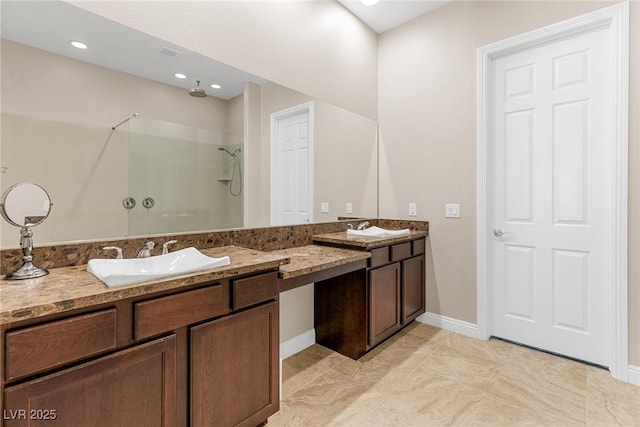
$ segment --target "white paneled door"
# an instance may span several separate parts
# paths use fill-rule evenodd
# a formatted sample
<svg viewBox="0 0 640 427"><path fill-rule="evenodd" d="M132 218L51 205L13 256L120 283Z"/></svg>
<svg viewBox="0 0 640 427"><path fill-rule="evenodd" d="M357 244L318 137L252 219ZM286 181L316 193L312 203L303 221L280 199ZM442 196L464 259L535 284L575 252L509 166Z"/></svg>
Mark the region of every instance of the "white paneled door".
<svg viewBox="0 0 640 427"><path fill-rule="evenodd" d="M312 221L313 207L313 162L311 113L312 109L311 104L304 105L272 114L272 171L271 175L272 183L272 225L286 225L306 223Z"/></svg>
<svg viewBox="0 0 640 427"><path fill-rule="evenodd" d="M609 103L610 60L607 44L608 30L593 30L495 59L492 78L492 137L493 145L492 212L491 329L493 335L605 366L609 364L609 302L611 242L606 231L611 229L608 208L611 202L612 158L607 137L612 115Z"/></svg>

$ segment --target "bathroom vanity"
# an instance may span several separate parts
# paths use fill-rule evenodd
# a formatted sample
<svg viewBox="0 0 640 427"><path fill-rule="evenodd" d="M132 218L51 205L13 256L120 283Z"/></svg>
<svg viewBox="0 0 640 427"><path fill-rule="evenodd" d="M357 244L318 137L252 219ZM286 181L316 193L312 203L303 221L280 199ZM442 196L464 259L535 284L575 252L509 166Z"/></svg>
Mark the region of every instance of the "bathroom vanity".
<svg viewBox="0 0 640 427"><path fill-rule="evenodd" d="M2 335L1 348L4 362L0 365L3 393L3 421L6 426L54 425L173 426L258 425L279 409L279 379L278 268L288 258L237 247L223 247L202 251L210 256L229 255L233 264L203 273L109 289L82 268L71 267L52 270L50 276L26 282L2 282ZM25 287L30 288L29 296L32 300L25 300Z"/></svg>
<svg viewBox="0 0 640 427"><path fill-rule="evenodd" d="M357 359L374 347L407 325L425 311L425 250L426 232L412 230L408 235L395 237L381 238L350 236L343 232L314 236L314 242L343 248L358 249L370 255L364 270L357 270L348 274L315 282L315 319L316 341L320 344L352 358Z"/></svg>
<svg viewBox="0 0 640 427"><path fill-rule="evenodd" d="M123 245L125 256L130 258L146 239L80 243L35 248L36 255L49 270L48 276L20 281L0 280L0 383L2 395L2 425L10 426L50 425L57 426L113 425L118 426L258 426L279 410L279 293L315 282L315 325L318 343L356 359L424 312L424 256L428 222L414 224L422 228L402 237L380 238L347 236L345 221L332 223L167 236L163 239L178 239L180 246L197 246L203 254L212 257L229 256L232 264L189 274L109 288L87 271L87 260L101 253L103 245ZM19 262L19 250L0 251L3 270ZM399 228L415 225L407 222L392 223L386 227Z"/></svg>

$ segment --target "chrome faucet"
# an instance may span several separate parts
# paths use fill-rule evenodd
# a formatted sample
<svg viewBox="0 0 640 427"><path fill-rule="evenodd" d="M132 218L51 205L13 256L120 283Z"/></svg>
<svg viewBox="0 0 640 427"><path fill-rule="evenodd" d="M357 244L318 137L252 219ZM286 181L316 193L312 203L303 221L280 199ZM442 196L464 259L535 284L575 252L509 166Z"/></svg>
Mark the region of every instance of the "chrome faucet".
<svg viewBox="0 0 640 427"><path fill-rule="evenodd" d="M168 254L169 253L169 249L168 246L177 243L177 240L172 240L165 242L162 246L162 255Z"/></svg>
<svg viewBox="0 0 640 427"><path fill-rule="evenodd" d="M114 246L109 246L101 248L104 250L112 250L116 251L116 259L123 259L123 255L122 250L120 247Z"/></svg>
<svg viewBox="0 0 640 427"><path fill-rule="evenodd" d="M358 230L364 230L371 224L367 221L365 221L358 224L357 229Z"/></svg>
<svg viewBox="0 0 640 427"><path fill-rule="evenodd" d="M156 244L152 241L147 241L143 246L138 252L137 254L137 258L146 258L151 256L151 252L154 248Z"/></svg>

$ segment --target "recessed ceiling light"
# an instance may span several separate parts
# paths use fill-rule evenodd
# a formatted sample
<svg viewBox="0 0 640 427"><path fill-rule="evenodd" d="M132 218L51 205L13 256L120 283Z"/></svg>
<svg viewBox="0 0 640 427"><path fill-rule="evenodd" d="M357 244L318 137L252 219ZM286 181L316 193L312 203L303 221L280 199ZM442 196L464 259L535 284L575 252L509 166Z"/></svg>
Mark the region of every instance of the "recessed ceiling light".
<svg viewBox="0 0 640 427"><path fill-rule="evenodd" d="M185 79L187 76L184 74L180 73L176 73L173 75L177 78L181 79Z"/></svg>
<svg viewBox="0 0 640 427"><path fill-rule="evenodd" d="M360 0L363 5L367 6L371 6L377 4L379 0Z"/></svg>
<svg viewBox="0 0 640 427"><path fill-rule="evenodd" d="M221 89L222 86L219 84L211 84L211 87L214 89Z"/></svg>
<svg viewBox="0 0 640 427"><path fill-rule="evenodd" d="M86 44L78 41L70 41L70 44L74 47L80 49L87 49L88 47Z"/></svg>

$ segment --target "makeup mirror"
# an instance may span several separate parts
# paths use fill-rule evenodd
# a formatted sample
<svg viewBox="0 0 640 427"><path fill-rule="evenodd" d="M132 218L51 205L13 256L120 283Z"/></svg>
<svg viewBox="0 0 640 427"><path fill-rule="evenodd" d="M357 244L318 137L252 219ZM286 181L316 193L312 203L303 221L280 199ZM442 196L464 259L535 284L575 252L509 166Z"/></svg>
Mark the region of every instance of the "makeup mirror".
<svg viewBox="0 0 640 427"><path fill-rule="evenodd" d="M22 182L9 187L3 194L0 203L0 213L5 220L16 227L20 227L20 244L23 254L23 265L17 270L4 276L8 280L20 280L40 277L48 274L47 270L37 267L32 263L33 235L31 228L41 224L49 215L53 204L46 190L37 184L26 182Z"/></svg>

